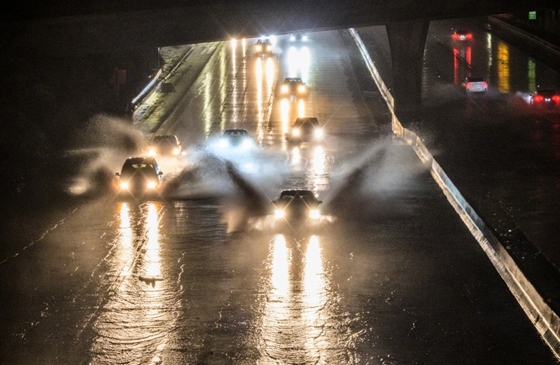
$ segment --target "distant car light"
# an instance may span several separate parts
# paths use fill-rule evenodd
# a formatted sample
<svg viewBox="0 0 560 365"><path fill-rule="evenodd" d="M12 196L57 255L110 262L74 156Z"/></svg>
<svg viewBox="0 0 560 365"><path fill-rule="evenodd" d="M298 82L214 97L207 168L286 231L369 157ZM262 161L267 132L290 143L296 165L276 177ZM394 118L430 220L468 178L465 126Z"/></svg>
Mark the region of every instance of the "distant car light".
<svg viewBox="0 0 560 365"><path fill-rule="evenodd" d="M297 129L293 129L292 134L294 136L299 136L300 134L300 130L296 128Z"/></svg>
<svg viewBox="0 0 560 365"><path fill-rule="evenodd" d="M308 36L307 35L303 35L302 38L303 41L307 41L308 40Z"/></svg>
<svg viewBox="0 0 560 365"><path fill-rule="evenodd" d="M320 217L320 213L318 209L312 209L310 212L310 218L316 219Z"/></svg>
<svg viewBox="0 0 560 365"><path fill-rule="evenodd" d="M119 187L122 189L128 189L129 187L129 183L127 182L120 182Z"/></svg>
<svg viewBox="0 0 560 365"><path fill-rule="evenodd" d="M298 92L300 93L304 93L306 91L306 87L304 85L300 85L298 88Z"/></svg>
<svg viewBox="0 0 560 365"><path fill-rule="evenodd" d="M155 156L156 154L156 153L155 149L151 148L148 153L150 156Z"/></svg>
<svg viewBox="0 0 560 365"><path fill-rule="evenodd" d="M282 85L281 87L281 91L282 93L286 93L290 90L289 89L288 85Z"/></svg>
<svg viewBox="0 0 560 365"><path fill-rule="evenodd" d="M148 189L155 189L157 186L158 185L156 181L149 181L147 184Z"/></svg>
<svg viewBox="0 0 560 365"><path fill-rule="evenodd" d="M262 52L262 46L261 45L257 45L256 48L256 50L260 52L261 50Z"/></svg>
<svg viewBox="0 0 560 365"><path fill-rule="evenodd" d="M315 137L319 138L323 137L323 133L322 129L316 129L315 132Z"/></svg>
<svg viewBox="0 0 560 365"><path fill-rule="evenodd" d="M174 148L173 153L173 155L178 155L180 153L180 149L178 148Z"/></svg>
<svg viewBox="0 0 560 365"><path fill-rule="evenodd" d="M275 212L275 216L280 218L284 217L284 211L280 209L276 209Z"/></svg>

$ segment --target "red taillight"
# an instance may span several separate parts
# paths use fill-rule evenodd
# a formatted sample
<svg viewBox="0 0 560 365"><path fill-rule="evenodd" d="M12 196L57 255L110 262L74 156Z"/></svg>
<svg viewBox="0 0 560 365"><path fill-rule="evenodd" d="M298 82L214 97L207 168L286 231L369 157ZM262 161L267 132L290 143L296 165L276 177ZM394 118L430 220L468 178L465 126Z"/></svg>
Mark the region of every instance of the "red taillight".
<svg viewBox="0 0 560 365"><path fill-rule="evenodd" d="M542 102L544 101L544 97L541 95L536 95L533 97L533 101L536 102Z"/></svg>
<svg viewBox="0 0 560 365"><path fill-rule="evenodd" d="M560 103L560 95L553 95L552 98L551 98L554 103Z"/></svg>
<svg viewBox="0 0 560 365"><path fill-rule="evenodd" d="M455 39L457 39L459 37L458 34L454 33L453 35L452 33L452 38Z"/></svg>
<svg viewBox="0 0 560 365"><path fill-rule="evenodd" d="M472 33L471 35L470 33L466 35L467 40L468 39L472 39Z"/></svg>
<svg viewBox="0 0 560 365"><path fill-rule="evenodd" d="M483 82L483 85L486 89L488 86L487 82Z"/></svg>
<svg viewBox="0 0 560 365"><path fill-rule="evenodd" d="M465 86L467 87L465 88L470 88L471 86L471 82L467 82Z"/></svg>

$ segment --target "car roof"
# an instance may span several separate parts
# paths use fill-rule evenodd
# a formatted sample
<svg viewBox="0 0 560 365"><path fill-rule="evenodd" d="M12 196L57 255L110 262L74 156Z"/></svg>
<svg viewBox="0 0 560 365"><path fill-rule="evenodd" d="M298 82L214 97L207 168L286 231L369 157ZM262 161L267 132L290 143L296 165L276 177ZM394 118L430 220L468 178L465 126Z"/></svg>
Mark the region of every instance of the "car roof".
<svg viewBox="0 0 560 365"><path fill-rule="evenodd" d="M552 94L557 93L557 91L553 89L538 89L534 92L537 94Z"/></svg>
<svg viewBox="0 0 560 365"><path fill-rule="evenodd" d="M127 163L148 163L157 164L157 160L154 157L150 156L143 156L141 157L130 157L124 162Z"/></svg>
<svg viewBox="0 0 560 365"><path fill-rule="evenodd" d="M264 39L259 39L258 38L257 43L264 43L269 44L271 43L270 39L266 39L268 38Z"/></svg>
<svg viewBox="0 0 560 365"><path fill-rule="evenodd" d="M469 33L469 31L464 29L458 29L454 31L454 33L463 34Z"/></svg>
<svg viewBox="0 0 560 365"><path fill-rule="evenodd" d="M470 76L466 78L468 79L466 80L471 81L484 81L484 78L482 77L477 77L479 76L473 77L475 76Z"/></svg>
<svg viewBox="0 0 560 365"><path fill-rule="evenodd" d="M287 77L286 79L285 77L284 83L293 82L298 82L303 83L302 79L298 77Z"/></svg>
<svg viewBox="0 0 560 365"><path fill-rule="evenodd" d="M178 139L176 135L158 135L154 137L154 142L165 141L172 141L176 143L178 143Z"/></svg>
<svg viewBox="0 0 560 365"><path fill-rule="evenodd" d="M295 196L307 197L311 197L316 198L314 193L310 190L302 189L287 189L280 192L280 198L288 196L296 197Z"/></svg>
<svg viewBox="0 0 560 365"><path fill-rule="evenodd" d="M223 132L223 135L250 135L248 131L245 129L237 128L235 129L228 129Z"/></svg>
<svg viewBox="0 0 560 365"><path fill-rule="evenodd" d="M295 126L300 125L302 125L306 123L313 124L311 125L318 126L319 124L318 119L315 117L300 117L296 119L293 125Z"/></svg>

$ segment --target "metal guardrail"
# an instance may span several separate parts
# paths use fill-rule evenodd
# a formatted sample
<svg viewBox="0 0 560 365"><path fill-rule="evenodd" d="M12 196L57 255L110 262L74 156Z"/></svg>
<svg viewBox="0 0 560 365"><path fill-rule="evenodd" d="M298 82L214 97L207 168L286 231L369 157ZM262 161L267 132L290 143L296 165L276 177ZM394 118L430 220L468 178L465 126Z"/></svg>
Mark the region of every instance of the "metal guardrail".
<svg viewBox="0 0 560 365"><path fill-rule="evenodd" d="M489 16L488 20L490 24L493 24L505 29L509 32L532 43L536 45L544 48L550 53L560 58L560 47L559 47L536 36L530 33L516 27L502 20L495 16Z"/></svg>
<svg viewBox="0 0 560 365"><path fill-rule="evenodd" d="M526 277L491 229L466 200L417 135L413 132L403 127L394 112L394 100L371 59L367 50L356 30L352 28L349 30L361 53L373 78L386 102L392 114L392 125L393 133L412 147L423 163L430 164L432 177L438 184L454 208L486 254L518 302L541 336L558 359L560 359L560 319Z"/></svg>
<svg viewBox="0 0 560 365"><path fill-rule="evenodd" d="M163 82L167 79L169 75L173 74L174 72L184 61L192 52L193 48L191 47L185 54L163 78L162 77L163 73L163 69L159 69L152 79L143 89L137 96L132 99L131 104L132 110L136 109L139 103L140 103L153 91L156 84Z"/></svg>

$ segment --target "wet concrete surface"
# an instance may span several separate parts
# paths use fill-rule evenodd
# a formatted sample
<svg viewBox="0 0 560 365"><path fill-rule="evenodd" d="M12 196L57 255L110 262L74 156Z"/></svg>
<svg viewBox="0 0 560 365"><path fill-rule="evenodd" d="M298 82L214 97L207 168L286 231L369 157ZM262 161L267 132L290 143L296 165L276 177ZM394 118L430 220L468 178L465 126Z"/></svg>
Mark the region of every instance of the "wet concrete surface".
<svg viewBox="0 0 560 365"><path fill-rule="evenodd" d="M317 32L306 45L291 46L280 38L274 59L255 59L251 41L221 44L208 60L209 66L188 90L196 96L178 104L168 123L186 147L186 154L176 159L161 159L165 173L180 178L175 197L152 201L119 201L110 196L93 196L55 215L45 206L43 230L36 234L14 234L8 252L0 260L0 276L7 279L0 294L1 362L13 364L41 363L138 364L368 364L452 364L511 363L556 364L557 362L486 257L410 147L383 135L381 125L385 106L358 82L361 71L347 32ZM196 190L219 197L240 194L224 166L229 159L243 174L243 178L271 200L284 188L309 188L328 204L329 214L313 224L279 225L272 216L253 215L242 210L244 199L224 206L219 199L197 198ZM290 146L284 139L285 128L299 113L316 115L325 127L325 140L317 145ZM213 135L233 126L247 127L262 148L249 153L215 150ZM301 75L312 89L309 100L292 102L275 97L278 78ZM107 153L103 164L118 164L117 153ZM188 68L177 70L190 77Z"/></svg>

